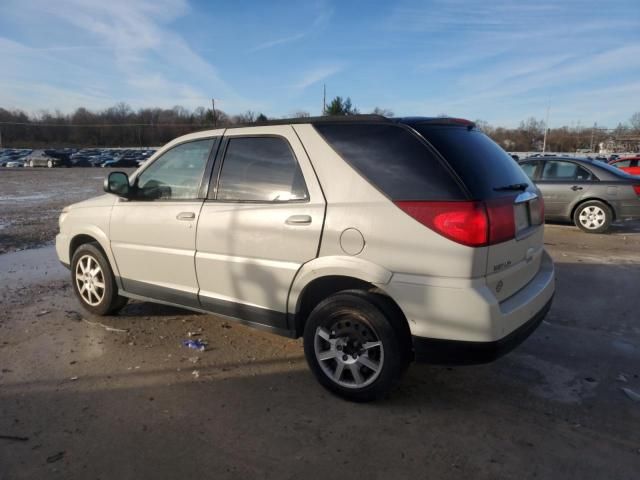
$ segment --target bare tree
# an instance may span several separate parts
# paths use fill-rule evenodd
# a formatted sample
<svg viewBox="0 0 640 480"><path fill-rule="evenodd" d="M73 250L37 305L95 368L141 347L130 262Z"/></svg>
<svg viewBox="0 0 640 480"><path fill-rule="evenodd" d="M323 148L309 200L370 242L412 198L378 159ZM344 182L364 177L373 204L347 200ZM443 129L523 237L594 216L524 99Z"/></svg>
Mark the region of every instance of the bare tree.
<svg viewBox="0 0 640 480"><path fill-rule="evenodd" d="M394 116L394 112L392 110L384 108L376 107L372 110L372 114L376 115L380 115L386 117L392 117Z"/></svg>

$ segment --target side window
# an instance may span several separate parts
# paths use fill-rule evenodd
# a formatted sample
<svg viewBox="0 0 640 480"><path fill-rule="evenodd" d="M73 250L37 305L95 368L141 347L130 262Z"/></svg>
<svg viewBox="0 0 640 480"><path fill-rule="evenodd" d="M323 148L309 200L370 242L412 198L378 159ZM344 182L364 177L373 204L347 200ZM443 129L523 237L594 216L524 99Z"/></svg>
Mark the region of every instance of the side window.
<svg viewBox="0 0 640 480"><path fill-rule="evenodd" d="M203 140L190 142L179 145L169 150L156 160L139 176L137 181L138 191L138 198L146 200L175 200L196 199L197 197L204 170L212 147L214 143L214 139Z"/></svg>
<svg viewBox="0 0 640 480"><path fill-rule="evenodd" d="M532 180L534 179L534 175L537 167L538 166L538 162L529 162L525 163L519 164L528 177Z"/></svg>
<svg viewBox="0 0 640 480"><path fill-rule="evenodd" d="M541 178L542 180L561 181L571 181L588 180L592 179L591 173L582 167L571 162L557 161L551 161L547 160L545 164Z"/></svg>
<svg viewBox="0 0 640 480"><path fill-rule="evenodd" d="M309 196L300 167L288 143L284 138L276 137L236 137L229 140L222 165L217 192L217 200L236 201L282 202L305 200Z"/></svg>
<svg viewBox="0 0 640 480"><path fill-rule="evenodd" d="M631 160L622 160L624 161L620 161L613 164L614 166L619 168L624 167L630 167L631 165Z"/></svg>

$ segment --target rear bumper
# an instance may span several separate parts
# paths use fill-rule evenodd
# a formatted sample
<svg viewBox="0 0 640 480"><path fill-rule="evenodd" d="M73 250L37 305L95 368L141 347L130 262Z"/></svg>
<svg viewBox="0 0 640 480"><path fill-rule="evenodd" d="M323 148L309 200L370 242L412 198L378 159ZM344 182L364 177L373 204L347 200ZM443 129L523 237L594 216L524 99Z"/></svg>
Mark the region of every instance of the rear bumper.
<svg viewBox="0 0 640 480"><path fill-rule="evenodd" d="M465 365L491 362L514 349L533 333L548 313L552 303L552 298L546 305L529 320L507 336L492 342L476 342L436 339L413 336L412 338L415 360L419 362L446 365Z"/></svg>
<svg viewBox="0 0 640 480"><path fill-rule="evenodd" d="M548 310L555 291L555 274L553 262L547 253L543 250L538 272L525 286L504 300L499 301L485 279L445 279L394 275L389 283L383 286L388 295L399 305L408 321L417 357L437 363L479 363L488 361L508 351L529 335L540 322Z"/></svg>

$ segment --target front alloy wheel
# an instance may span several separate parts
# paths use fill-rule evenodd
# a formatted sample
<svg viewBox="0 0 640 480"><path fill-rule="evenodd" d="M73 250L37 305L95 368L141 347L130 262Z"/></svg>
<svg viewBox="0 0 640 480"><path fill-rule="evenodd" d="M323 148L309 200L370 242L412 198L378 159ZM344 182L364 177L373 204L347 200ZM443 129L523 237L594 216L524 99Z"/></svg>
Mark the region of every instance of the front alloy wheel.
<svg viewBox="0 0 640 480"><path fill-rule="evenodd" d="M84 255L79 260L76 265L75 279L79 294L85 302L91 306L98 306L103 299L105 292L105 283L104 274L100 266L92 256L88 255Z"/></svg>
<svg viewBox="0 0 640 480"><path fill-rule="evenodd" d="M92 242L80 245L73 254L71 264L71 273L74 290L83 307L90 312L97 315L106 315L114 313L120 309L127 303L127 299L119 295L117 285L107 258L97 243Z"/></svg>

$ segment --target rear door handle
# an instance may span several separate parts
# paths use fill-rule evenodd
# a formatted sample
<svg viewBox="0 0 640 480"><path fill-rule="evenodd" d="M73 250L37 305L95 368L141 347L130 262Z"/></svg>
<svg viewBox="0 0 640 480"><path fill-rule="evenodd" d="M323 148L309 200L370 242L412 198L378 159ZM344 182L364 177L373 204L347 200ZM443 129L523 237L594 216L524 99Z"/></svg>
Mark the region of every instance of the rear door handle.
<svg viewBox="0 0 640 480"><path fill-rule="evenodd" d="M584 187L574 185L570 188L574 191L582 190L583 188Z"/></svg>
<svg viewBox="0 0 640 480"><path fill-rule="evenodd" d="M196 219L195 218L195 213L193 212L181 212L175 217L179 220L187 221Z"/></svg>
<svg viewBox="0 0 640 480"><path fill-rule="evenodd" d="M310 215L292 215L286 219L286 224L291 225L308 225L312 223L312 219Z"/></svg>

